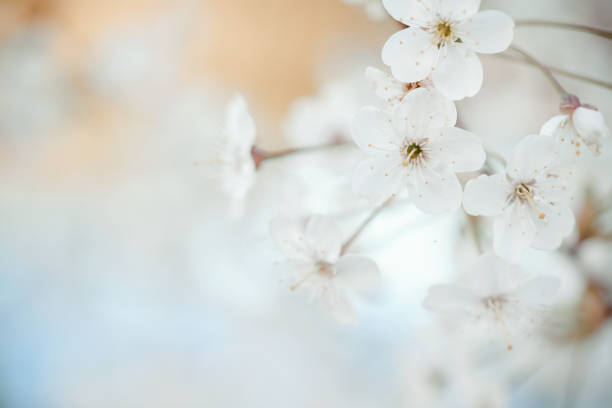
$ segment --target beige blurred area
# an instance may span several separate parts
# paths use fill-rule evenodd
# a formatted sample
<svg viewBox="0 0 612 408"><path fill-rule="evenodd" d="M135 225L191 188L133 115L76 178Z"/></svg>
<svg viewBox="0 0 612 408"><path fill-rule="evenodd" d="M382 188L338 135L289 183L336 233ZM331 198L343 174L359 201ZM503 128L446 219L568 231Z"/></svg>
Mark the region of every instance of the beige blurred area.
<svg viewBox="0 0 612 408"><path fill-rule="evenodd" d="M43 22L50 23L59 34L54 45L60 59L77 76L87 52L104 33L122 24L135 24L143 20L161 18L165 15L184 12L190 14L190 24L180 55L185 80L195 83L212 80L231 91L240 91L253 98L275 127L294 98L315 92L317 86L313 74L320 59L341 46L347 40L360 43L366 48L380 44L396 28L390 19L382 23L369 20L360 8L348 6L336 0L287 1L283 0L232 1L218 0L194 0L190 1L150 0L99 1L91 0L2 0L0 8L0 39L5 39L27 24Z"/></svg>
<svg viewBox="0 0 612 408"><path fill-rule="evenodd" d="M81 0L0 0L0 42L5 42L31 27L45 26L49 29L53 61L67 77L68 85L75 93L76 105L62 125L44 130L51 141L35 153L39 155L28 173L32 183L44 188L66 181L70 184L88 174L92 174L97 183L111 182L127 164L122 154L132 144L149 143L147 129L123 133L126 122L139 127L150 121L150 116L134 114L134 107L139 104L120 95L110 97L92 88L86 71L91 70L91 55L108 34L132 28L138 29L150 23L176 25L170 32L182 31L165 45L173 50L164 50L173 61L178 70L172 79L180 82L167 87L195 88L204 85L227 97L236 91L245 94L257 119L259 131L258 138L265 144L278 146L283 144L281 128L283 119L292 101L301 96L315 93L317 88L316 69L322 58L340 49L347 40L371 48L381 44L394 27L391 19L382 23L368 20L361 8L348 6L337 0L288 1L284 0L231 1L221 0L133 0L111 1ZM1 149L0 158L5 164L12 155L8 149ZM151 66L152 77L156 75L157 66ZM195 157L185 157L188 162Z"/></svg>

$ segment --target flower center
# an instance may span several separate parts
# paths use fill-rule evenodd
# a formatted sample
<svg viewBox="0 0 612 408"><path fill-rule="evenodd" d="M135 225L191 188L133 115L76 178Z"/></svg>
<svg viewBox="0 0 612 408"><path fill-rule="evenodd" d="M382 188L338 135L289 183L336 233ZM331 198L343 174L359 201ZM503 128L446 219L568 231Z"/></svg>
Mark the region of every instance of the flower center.
<svg viewBox="0 0 612 408"><path fill-rule="evenodd" d="M454 32L453 27L451 22L444 20L440 20L434 27L434 33L435 35L434 42L437 46L439 48L449 43L454 41L461 42L461 40L457 38Z"/></svg>
<svg viewBox="0 0 612 408"><path fill-rule="evenodd" d="M401 150L401 153L403 157L403 161L402 162L403 166L408 166L422 163L422 162L428 158L426 156L425 145L427 141L426 139L419 142L409 141L405 142Z"/></svg>
<svg viewBox="0 0 612 408"><path fill-rule="evenodd" d="M513 196L513 198L518 199L520 203L524 205L528 205L534 210L538 213L538 219L543 220L547 215L539 209L534 199L535 192L532 183L520 183L515 186Z"/></svg>

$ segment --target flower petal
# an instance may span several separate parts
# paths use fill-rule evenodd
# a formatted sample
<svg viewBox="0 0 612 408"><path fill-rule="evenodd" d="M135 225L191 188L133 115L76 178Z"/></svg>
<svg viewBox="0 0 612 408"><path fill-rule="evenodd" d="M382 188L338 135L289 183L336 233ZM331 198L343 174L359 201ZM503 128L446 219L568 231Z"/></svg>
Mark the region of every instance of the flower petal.
<svg viewBox="0 0 612 408"><path fill-rule="evenodd" d="M474 96L481 88L483 81L483 72L482 65L477 55L464 46L451 45L443 47L440 53L440 56L433 72L431 78L436 88L449 99L458 100L468 97Z"/></svg>
<svg viewBox="0 0 612 408"><path fill-rule="evenodd" d="M372 67L366 67L366 78L372 82L377 95L392 105L402 99L402 98L407 91L406 84L397 80L391 75L388 73Z"/></svg>
<svg viewBox="0 0 612 408"><path fill-rule="evenodd" d="M388 13L396 20L401 22L408 26L418 26L431 20L432 18L431 12L421 3L416 1L396 0L383 0L383 4Z"/></svg>
<svg viewBox="0 0 612 408"><path fill-rule="evenodd" d="M434 129L444 127L452 127L456 123L457 115L455 104L436 91L424 88L418 88L408 93L394 111L394 125L399 132L407 131L414 134L419 138L423 137L423 133L429 129Z"/></svg>
<svg viewBox="0 0 612 408"><path fill-rule="evenodd" d="M347 296L348 295L341 290L336 289L332 290L328 290L324 296L325 304L336 321L343 324L353 326L357 325L357 316L351 298Z"/></svg>
<svg viewBox="0 0 612 408"><path fill-rule="evenodd" d="M359 111L353 120L352 127L352 135L353 139L358 146L367 153L382 153L390 151L397 151L398 147L401 142L397 135L392 123L392 119L390 115L383 111L372 107L365 107Z"/></svg>
<svg viewBox="0 0 612 408"><path fill-rule="evenodd" d="M538 215L534 214L534 220L536 228L536 235L532 247L537 249L548 250L556 249L560 247L563 239L571 233L575 224L575 218L573 213L569 207L565 205L552 205L547 203L538 205Z"/></svg>
<svg viewBox="0 0 612 408"><path fill-rule="evenodd" d="M558 164L559 157L558 151L555 147L555 143L552 137L544 135L531 135L524 138L517 144L512 153L507 166L507 174L512 178L519 181L528 182L542 174L548 169Z"/></svg>
<svg viewBox="0 0 612 408"><path fill-rule="evenodd" d="M432 151L431 154L436 156L438 160L448 166L455 172L461 172L474 171L480 169L484 163L486 156L481 140L475 135L462 129L451 127L437 129L431 129L428 133L431 141L429 145Z"/></svg>
<svg viewBox="0 0 612 408"><path fill-rule="evenodd" d="M501 214L506 204L508 197L512 192L512 187L506 180L504 175L499 174L489 176L487 175L482 175L477 178L469 180L466 184L463 199L463 205L467 213L472 215L493 216Z"/></svg>
<svg viewBox="0 0 612 408"><path fill-rule="evenodd" d="M380 283L380 272L375 262L370 258L365 256L353 254L348 254L341 257L335 264L336 275L334 279L336 279L338 284L355 291L366 292L375 291Z"/></svg>
<svg viewBox="0 0 612 408"><path fill-rule="evenodd" d="M555 295L560 287L561 282L557 277L544 275L531 279L524 283L516 289L510 294L513 298L531 306L542 306L550 304L554 295Z"/></svg>
<svg viewBox="0 0 612 408"><path fill-rule="evenodd" d="M488 10L479 12L458 24L457 30L461 32L460 37L465 44L475 52L491 54L500 52L506 50L512 41L514 33L514 23L511 17L502 12L494 10Z"/></svg>
<svg viewBox="0 0 612 408"><path fill-rule="evenodd" d="M497 217L494 222L494 239L493 246L496 254L508 261L513 263L517 263L523 250L530 247L535 237L535 227L528 211L520 204L516 203L508 208L503 216Z"/></svg>
<svg viewBox="0 0 612 408"><path fill-rule="evenodd" d="M430 7L434 8L442 16L454 20L460 20L474 15L478 10L480 6L481 0L445 0L441 1L439 0L437 4L433 3Z"/></svg>
<svg viewBox="0 0 612 408"><path fill-rule="evenodd" d="M416 82L425 78L430 74L435 61L438 50L431 40L432 34L415 27L410 27L392 35L386 42L383 47L381 56L384 63L391 67L393 76L399 80L405 82Z"/></svg>
<svg viewBox="0 0 612 408"><path fill-rule="evenodd" d="M468 289L455 284L438 284L430 287L427 295L423 302L423 306L427 309L441 314L467 318L475 316L482 312L483 308L481 300Z"/></svg>
<svg viewBox="0 0 612 408"><path fill-rule="evenodd" d="M247 104L243 96L238 94L229 102L226 112L225 125L225 129L229 142L235 145L244 147L244 150L250 150L255 141L256 132L255 123L249 112Z"/></svg>
<svg viewBox="0 0 612 408"><path fill-rule="evenodd" d="M304 229L306 221L306 216L299 218L281 218L273 220L270 226L270 234L284 254L289 260L301 262L312 262L311 251L306 246L304 239Z"/></svg>
<svg viewBox="0 0 612 408"><path fill-rule="evenodd" d="M426 213L435 214L457 209L460 206L462 198L462 188L454 173L441 169L435 171L429 168L422 168L413 170L412 179L413 183L409 185L409 190L412 199L417 208Z"/></svg>
<svg viewBox="0 0 612 408"><path fill-rule="evenodd" d="M352 189L355 194L367 197L375 204L380 204L394 194L398 193L402 187L403 177L401 166L399 153L396 153L397 157L392 159L381 156L367 158L358 165L354 173L352 183Z"/></svg>
<svg viewBox="0 0 612 408"><path fill-rule="evenodd" d="M589 147L594 154L599 155L603 139L610 137L610 131L605 123L603 115L599 111L583 107L579 107L574 112L572 116L573 123L581 138Z"/></svg>
<svg viewBox="0 0 612 408"><path fill-rule="evenodd" d="M563 123L565 121L569 118L570 115L562 114L554 116L545 123L542 127L540 131L541 136L542 135L555 136L559 128Z"/></svg>
<svg viewBox="0 0 612 408"><path fill-rule="evenodd" d="M304 239L305 243L313 252L315 259L322 260L332 263L338 259L343 242L343 238L342 233L337 223L330 217L317 215L309 216L306 221L304 229Z"/></svg>

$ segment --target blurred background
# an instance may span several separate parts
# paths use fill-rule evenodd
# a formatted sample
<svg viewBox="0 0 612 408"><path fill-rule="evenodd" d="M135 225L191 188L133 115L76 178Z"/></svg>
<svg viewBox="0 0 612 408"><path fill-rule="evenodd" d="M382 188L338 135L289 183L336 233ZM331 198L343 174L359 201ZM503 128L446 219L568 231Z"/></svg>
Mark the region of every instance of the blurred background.
<svg viewBox="0 0 612 408"><path fill-rule="evenodd" d="M367 65L381 68L380 51L387 37L400 28L393 20L361 6L334 0L121 0L0 0L0 407L375 407L427 406L415 403L415 360L437 323L420 305L430 285L452 279L478 253L468 233L469 222L461 212L435 217L421 214L406 202L394 205L370 226L354 247L376 259L383 275L383 289L376 301L361 308L358 328L340 326L302 294L290 292L279 268L282 258L268 234L269 221L280 215L328 214L336 216L348 235L368 213L368 203L350 194L350 175L361 156L350 147L289 157L262 165L239 220L227 216L228 201L219 191L208 167L196 164L211 153L223 128L224 107L234 93L244 93L257 124L258 144L270 150L348 137L351 116L363 105L380 103L363 74ZM612 406L612 333L606 320L578 341L536 353L527 371L515 352L496 372L513 372L505 394L508 407ZM540 72L526 65L497 56L482 56L486 79L479 95L457 103L461 126L478 134L488 148L505 156L521 137L536 132L558 110L558 97ZM526 271L554 273L563 279L559 309L581 309L589 273L612 284L612 247L609 240L598 238L612 226L606 212L612 198L610 141L598 161L584 164L577 181L579 226L564 250L555 253L529 252L523 261ZM612 42L583 33L550 28L524 27L516 29L515 42L548 64L608 82L612 80ZM612 28L612 4L607 0L482 1L482 9L501 9L515 18L536 18ZM560 75L561 83L612 120L611 89ZM451 353L443 346L433 354Z"/></svg>

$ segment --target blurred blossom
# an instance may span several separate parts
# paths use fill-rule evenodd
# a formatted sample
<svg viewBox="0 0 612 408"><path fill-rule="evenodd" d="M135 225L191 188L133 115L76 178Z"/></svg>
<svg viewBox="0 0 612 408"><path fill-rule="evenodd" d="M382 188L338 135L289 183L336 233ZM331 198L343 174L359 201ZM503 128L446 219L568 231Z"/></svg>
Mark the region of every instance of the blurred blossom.
<svg viewBox="0 0 612 408"><path fill-rule="evenodd" d="M350 140L351 134L351 123L354 115L365 105L378 104L374 93L369 87L362 72L347 74L341 77L324 82L317 95L298 98L292 105L284 127L290 146L303 146L324 144L336 141L343 141Z"/></svg>

